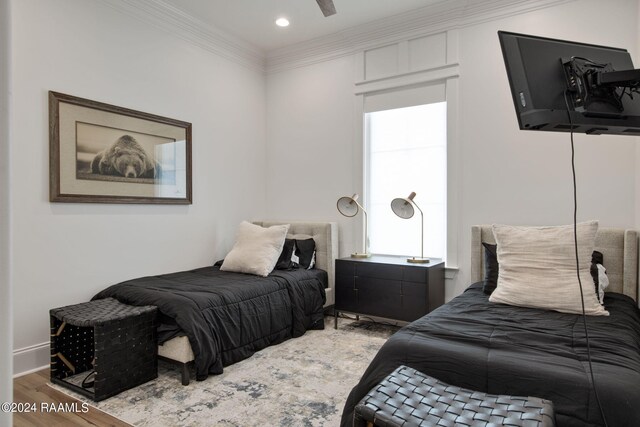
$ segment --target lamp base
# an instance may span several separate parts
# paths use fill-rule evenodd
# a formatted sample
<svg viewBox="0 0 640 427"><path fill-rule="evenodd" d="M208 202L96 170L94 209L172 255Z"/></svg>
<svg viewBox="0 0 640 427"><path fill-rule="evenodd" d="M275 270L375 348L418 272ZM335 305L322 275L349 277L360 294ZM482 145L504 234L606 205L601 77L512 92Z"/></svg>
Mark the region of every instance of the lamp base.
<svg viewBox="0 0 640 427"><path fill-rule="evenodd" d="M429 258L415 257L410 257L412 258L407 258L407 262L410 263L415 263L419 264L428 263L430 262Z"/></svg>
<svg viewBox="0 0 640 427"><path fill-rule="evenodd" d="M351 256L353 258L367 258L371 257L371 254L369 253L352 253Z"/></svg>

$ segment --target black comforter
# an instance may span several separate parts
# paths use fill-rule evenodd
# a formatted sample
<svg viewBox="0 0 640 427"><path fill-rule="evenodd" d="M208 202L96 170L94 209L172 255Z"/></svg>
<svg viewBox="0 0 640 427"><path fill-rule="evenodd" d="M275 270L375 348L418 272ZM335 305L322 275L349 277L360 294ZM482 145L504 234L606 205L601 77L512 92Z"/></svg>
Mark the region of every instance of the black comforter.
<svg viewBox="0 0 640 427"><path fill-rule="evenodd" d="M323 306L326 298L324 289L327 283L327 273L322 270L313 270L274 271L266 278L245 274L220 271L219 266L214 266L170 274L140 278L114 285L97 294L93 299L112 297L124 303L132 305L156 305L163 318L172 320L188 338L195 356L196 380L203 380L210 374L222 373L223 367L244 359L266 347L303 334L307 329L324 329Z"/></svg>
<svg viewBox="0 0 640 427"><path fill-rule="evenodd" d="M582 316L489 303L479 283L471 286L460 296L426 316L408 325L392 336L381 349L349 396L342 417L342 426L351 426L354 407L368 391L398 366L404 364L450 384L489 393L541 397L554 402L558 426L589 426L602 425L600 414L591 388ZM640 313L632 298L609 292L604 301L610 317L587 317L594 374L599 396L609 426L640 426Z"/></svg>

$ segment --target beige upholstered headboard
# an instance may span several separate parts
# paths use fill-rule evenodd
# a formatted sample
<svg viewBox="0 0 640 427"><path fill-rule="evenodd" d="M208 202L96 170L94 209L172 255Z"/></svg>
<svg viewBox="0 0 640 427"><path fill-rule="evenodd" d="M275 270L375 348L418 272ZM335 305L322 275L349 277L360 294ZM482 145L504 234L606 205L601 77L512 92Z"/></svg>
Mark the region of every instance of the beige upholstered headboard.
<svg viewBox="0 0 640 427"><path fill-rule="evenodd" d="M307 238L312 237L316 245L316 264L317 268L327 271L328 275L328 287L326 291L327 300L324 307L334 305L335 301L335 287L334 282L335 276L334 271L335 259L337 258L339 247L337 222L319 222L263 221L255 221L252 223L265 227L281 224L290 224L288 237L301 238Z"/></svg>
<svg viewBox="0 0 640 427"><path fill-rule="evenodd" d="M607 291L622 293L638 301L638 231L629 229L605 228L599 228L596 238L595 249L603 253L604 262L603 264L606 269L610 284ZM471 241L471 284L484 279L484 248L481 242L495 244L491 225L472 226Z"/></svg>

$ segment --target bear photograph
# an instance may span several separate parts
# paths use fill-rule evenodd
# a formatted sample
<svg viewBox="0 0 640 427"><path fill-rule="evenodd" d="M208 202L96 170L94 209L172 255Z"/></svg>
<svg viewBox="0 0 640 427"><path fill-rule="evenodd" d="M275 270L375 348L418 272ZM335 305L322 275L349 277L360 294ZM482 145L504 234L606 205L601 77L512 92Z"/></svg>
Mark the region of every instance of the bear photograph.
<svg viewBox="0 0 640 427"><path fill-rule="evenodd" d="M175 180L175 140L164 137L86 123L76 122L76 178L84 180L96 180L129 183L147 184L168 183Z"/></svg>
<svg viewBox="0 0 640 427"><path fill-rule="evenodd" d="M191 141L192 123L56 92L49 90L49 198L50 202L83 203L166 204L192 204Z"/></svg>

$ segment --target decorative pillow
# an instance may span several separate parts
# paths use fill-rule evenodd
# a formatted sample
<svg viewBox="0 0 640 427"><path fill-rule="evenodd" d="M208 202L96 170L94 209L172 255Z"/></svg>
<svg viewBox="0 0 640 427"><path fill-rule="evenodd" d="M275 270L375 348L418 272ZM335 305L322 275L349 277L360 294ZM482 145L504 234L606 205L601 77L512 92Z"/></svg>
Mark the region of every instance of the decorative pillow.
<svg viewBox="0 0 640 427"><path fill-rule="evenodd" d="M289 224L281 225L276 225L268 228L264 228L260 226L244 221L238 227L235 244L225 258L220 270L238 272L252 274L266 277L274 268L282 251L289 226Z"/></svg>
<svg viewBox="0 0 640 427"><path fill-rule="evenodd" d="M280 255L276 264L276 269L287 270L295 268L292 258L294 254L295 248L295 240L293 239L286 238L283 247L282 251Z"/></svg>
<svg viewBox="0 0 640 427"><path fill-rule="evenodd" d="M315 265L315 242L313 238L301 240L297 239L296 242L296 249L295 254L298 258L298 263L302 268L309 269L313 268Z"/></svg>
<svg viewBox="0 0 640 427"><path fill-rule="evenodd" d="M483 287L483 292L489 295L496 289L499 272L499 265L497 259L497 245L481 242L485 249L484 265L485 267L485 275Z"/></svg>
<svg viewBox="0 0 640 427"><path fill-rule="evenodd" d="M485 249L484 263L485 275L483 286L483 293L490 295L496 289L499 272L499 264L497 260L497 245L484 242L481 242ZM595 292L601 304L603 304L604 291L609 283L606 274L606 270L603 265L603 253L594 250L592 254L590 273L593 279L595 287ZM605 286L600 286L600 277L604 277Z"/></svg>
<svg viewBox="0 0 640 427"><path fill-rule="evenodd" d="M591 277L593 278L595 289L597 295L599 291L599 274L597 266L598 263L602 263L603 254L595 250L592 254L592 258L591 262L590 271Z"/></svg>
<svg viewBox="0 0 640 427"><path fill-rule="evenodd" d="M581 301L576 272L573 225L554 227L523 227L503 225L493 225L493 231L497 246L497 255L500 271L496 290L489 296L489 301L519 306L538 308L578 314L582 313ZM579 271L583 289L585 313L589 315L609 315L599 303L591 285L590 262L598 226L597 220L577 224Z"/></svg>

